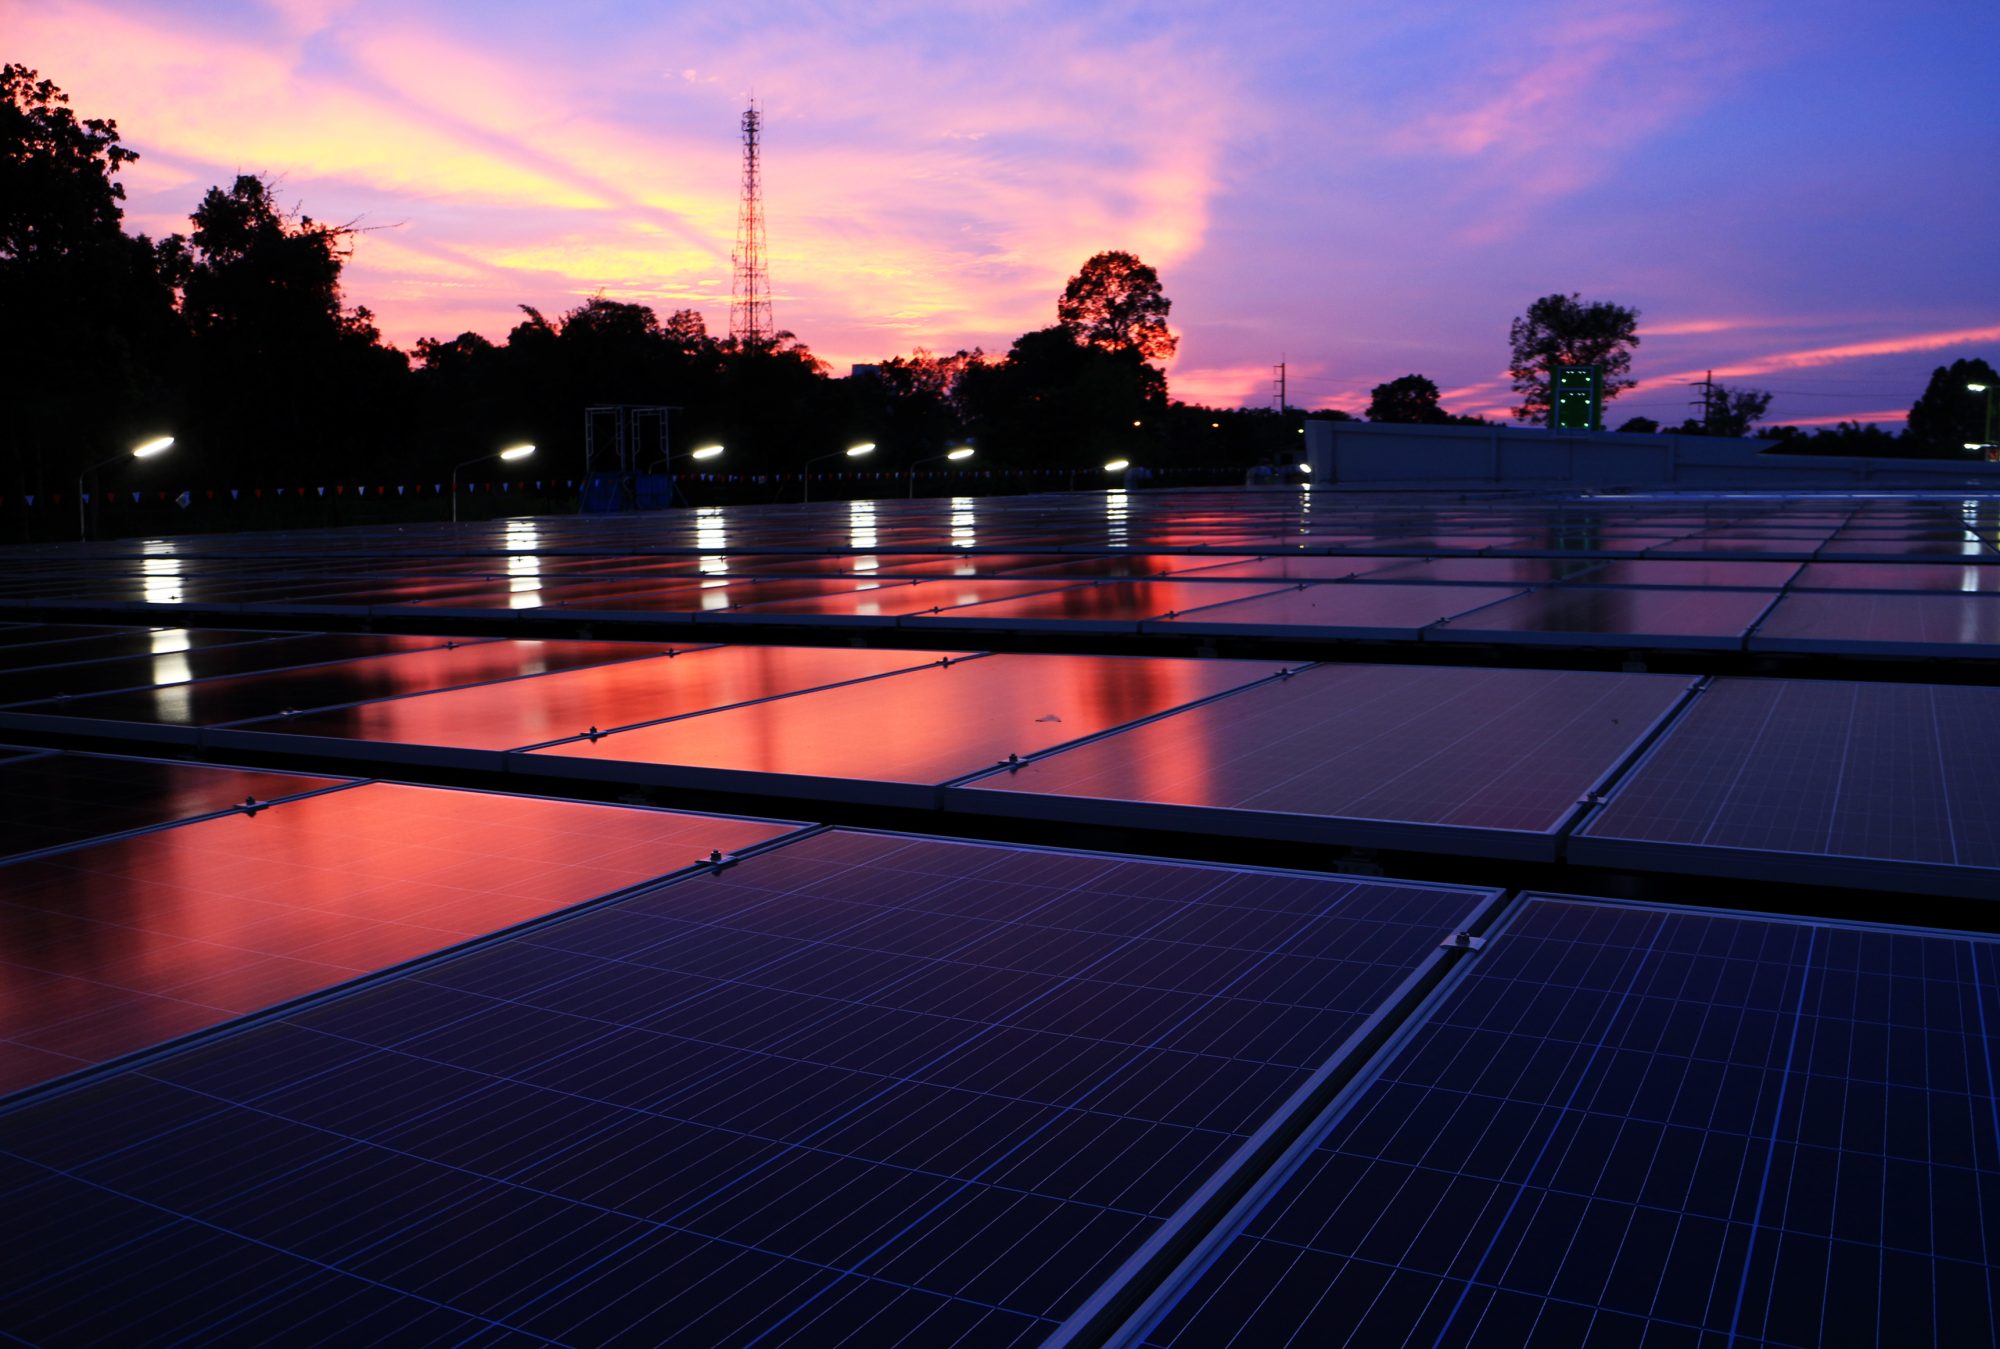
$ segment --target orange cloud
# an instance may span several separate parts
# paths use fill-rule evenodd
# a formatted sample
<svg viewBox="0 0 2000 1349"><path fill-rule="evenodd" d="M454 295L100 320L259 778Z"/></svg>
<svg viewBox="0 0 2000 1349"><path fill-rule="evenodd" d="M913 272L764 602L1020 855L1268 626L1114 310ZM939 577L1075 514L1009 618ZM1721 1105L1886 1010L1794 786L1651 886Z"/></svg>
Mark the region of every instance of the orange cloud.
<svg viewBox="0 0 2000 1349"><path fill-rule="evenodd" d="M1771 354L1712 369L1716 379L1756 376L1787 370L1804 369L1851 360L1930 351L1979 343L2000 341L2000 325L1916 334ZM1649 378L1639 387L1649 389L1663 385L1677 385L1701 379L1710 372L1700 369Z"/></svg>
<svg viewBox="0 0 2000 1349"><path fill-rule="evenodd" d="M522 302L559 310L597 291L663 306L695 303L724 328L737 200L739 90L766 89L765 192L777 320L838 361L872 359L914 346L1000 345L1050 321L1064 280L1091 252L1125 247L1168 269L1200 250L1237 90L1196 29L1161 20L1138 37L1115 15L1035 19L1035 59L994 59L995 51L1020 44L1022 15L1006 8L957 17L965 38L940 55L917 32L926 15L869 25L846 13L795 16L768 28L716 23L695 11L635 10L589 62L565 61L468 21L327 0L269 0L267 24L139 3L56 3L10 13L10 38L90 115L114 115L143 160L130 171L133 228L180 230L202 187L244 171L269 173L315 217L384 227L359 239L345 287L399 343L473 326L499 337Z"/></svg>

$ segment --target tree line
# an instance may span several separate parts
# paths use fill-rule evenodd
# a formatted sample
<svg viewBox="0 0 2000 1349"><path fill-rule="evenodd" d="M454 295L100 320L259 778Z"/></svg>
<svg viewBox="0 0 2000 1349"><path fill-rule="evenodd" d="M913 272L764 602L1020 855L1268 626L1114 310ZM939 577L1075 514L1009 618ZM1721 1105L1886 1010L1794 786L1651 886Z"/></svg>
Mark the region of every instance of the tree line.
<svg viewBox="0 0 2000 1349"><path fill-rule="evenodd" d="M360 228L312 218L256 174L211 187L191 209L188 231L157 240L125 233L119 172L138 158L110 119L78 117L57 85L19 64L0 67L0 360L8 374L1 492L59 491L106 454L166 429L180 439L180 480L233 485L442 478L460 460L525 439L544 447L537 471L559 477L581 473L584 407L619 403L672 405L675 451L712 441L731 447L730 472L786 474L860 439L879 446L872 466L897 470L970 440L983 467L1100 472L1107 458L1129 458L1156 468L1242 468L1298 452L1299 409L1216 409L1172 400L1159 362L1174 353L1169 302L1156 271L1130 252L1106 251L1087 260L1056 299L1053 323L1016 339L1004 353L913 351L839 378L791 332L752 345L710 333L700 312L669 313L597 295L553 316L526 305L505 337L423 338L408 353L384 341L368 307L349 304L340 281ZM1543 416L1553 366L1588 359L1604 366L1607 399L1628 386L1637 311L1556 294L1534 302L1510 332L1519 417ZM1416 373L1376 386L1362 417L1387 422L1478 422L1443 412L1435 383ZM1933 382L1899 445L1960 440L1964 411ZM1765 410L1756 390L1724 390L1699 428L1739 435Z"/></svg>

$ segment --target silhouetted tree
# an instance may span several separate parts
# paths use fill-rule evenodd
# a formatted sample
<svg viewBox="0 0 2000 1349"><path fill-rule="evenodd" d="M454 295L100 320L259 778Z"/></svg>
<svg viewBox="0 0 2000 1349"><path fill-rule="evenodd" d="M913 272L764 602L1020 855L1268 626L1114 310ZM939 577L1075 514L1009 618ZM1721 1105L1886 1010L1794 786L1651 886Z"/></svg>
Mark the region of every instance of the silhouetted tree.
<svg viewBox="0 0 2000 1349"><path fill-rule="evenodd" d="M1657 420L1641 416L1635 416L1616 427L1618 433L1633 434L1654 434L1660 431L1660 424Z"/></svg>
<svg viewBox="0 0 2000 1349"><path fill-rule="evenodd" d="M265 179L240 174L228 189L211 188L191 216L191 234L171 236L159 246L162 273L179 288L181 317L191 337L188 391L195 440L209 465L260 481L289 482L297 466L322 471L328 460L369 470L394 459L408 390L406 356L382 344L367 308L344 309L339 280L353 232L278 206Z"/></svg>
<svg viewBox="0 0 2000 1349"><path fill-rule="evenodd" d="M1410 374L1373 387L1365 414L1367 421L1387 423L1441 423L1449 420L1449 415L1439 405L1440 392L1434 382L1418 374Z"/></svg>
<svg viewBox="0 0 2000 1349"><path fill-rule="evenodd" d="M1636 382L1629 378L1632 347L1638 345L1637 310L1606 302L1583 303L1578 294L1555 294L1536 299L1510 326L1510 376L1521 401L1514 414L1523 421L1546 422L1550 408L1550 380L1557 367L1595 364L1603 369L1603 398L1607 403Z"/></svg>
<svg viewBox="0 0 2000 1349"><path fill-rule="evenodd" d="M115 121L77 118L59 87L22 65L0 66L0 317L0 381L7 390L6 414L0 417L0 445L6 446L5 469L15 491L60 488L80 467L107 457L134 436L158 430L172 408L173 372L180 351L171 294L159 278L151 243L122 233L123 188L113 176L139 156L121 144Z"/></svg>
<svg viewBox="0 0 2000 1349"><path fill-rule="evenodd" d="M1166 325L1171 302L1164 294L1156 270L1129 252L1107 251L1093 255L1069 281L1057 307L1059 326L1069 332L1077 343L1115 351L1131 350L1147 361L1172 356L1179 342Z"/></svg>
<svg viewBox="0 0 2000 1349"><path fill-rule="evenodd" d="M1986 437L1986 394L1975 394L1966 387L1970 384L1985 384L1991 389L2000 386L2000 376L1984 358L1957 359L1948 367L1935 367L1924 392L1911 406L1906 433L1916 443L1936 451L1961 452L1966 443L1983 443Z"/></svg>
<svg viewBox="0 0 2000 1349"><path fill-rule="evenodd" d="M1025 467L1088 467L1109 453L1135 454L1153 446L1162 430L1167 401L1165 376L1133 347L1115 349L1077 344L1068 328L1057 326L1018 337L1004 361L973 364L962 373L960 387L973 427L984 445L997 449Z"/></svg>

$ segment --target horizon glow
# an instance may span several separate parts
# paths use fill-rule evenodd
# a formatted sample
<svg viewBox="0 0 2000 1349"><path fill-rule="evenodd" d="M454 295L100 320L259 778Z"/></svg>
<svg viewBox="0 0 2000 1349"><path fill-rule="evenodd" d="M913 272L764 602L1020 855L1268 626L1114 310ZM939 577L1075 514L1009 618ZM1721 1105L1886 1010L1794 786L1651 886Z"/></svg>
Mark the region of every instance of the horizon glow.
<svg viewBox="0 0 2000 1349"><path fill-rule="evenodd" d="M160 0L5 1L14 58L62 86L79 116L113 118L141 161L122 172L130 232L175 233L205 190L244 171L269 175L286 205L361 229L343 286L399 347L472 330L502 341L526 304L557 314L595 295L702 314L726 333L740 161L736 122L753 93L765 111L764 185L775 317L843 375L847 366L925 348L1003 351L1018 334L1051 323L1062 284L1092 252L1128 248L1161 271L1182 349L1167 366L1173 397L1221 406L1268 406L1282 359L1294 406L1362 408L1373 385L1413 371L1436 381L1452 411L1506 414L1506 325L1538 295L1567 290L1640 308L1639 386L1608 406L1606 419L1680 420L1702 375L1774 390L1774 422L1899 421L1934 367L1968 355L2000 360L2000 260L1989 239L2000 210L1990 52L2000 49L2000 8L1944 5L1902 12L1861 0L1758 0L1725 10L1654 0L1607 0L1584 11L1542 0L1500 10L1458 3L1172 7L865 3L746 10L614 0L585 11L517 3L366 6L335 0L223 0L196 8Z"/></svg>

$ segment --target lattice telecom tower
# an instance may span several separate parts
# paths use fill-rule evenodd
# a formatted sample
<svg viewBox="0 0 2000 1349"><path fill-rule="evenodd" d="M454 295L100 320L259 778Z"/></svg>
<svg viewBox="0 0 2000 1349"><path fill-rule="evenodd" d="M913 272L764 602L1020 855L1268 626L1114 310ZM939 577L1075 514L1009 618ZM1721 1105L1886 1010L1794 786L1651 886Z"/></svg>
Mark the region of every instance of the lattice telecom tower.
<svg viewBox="0 0 2000 1349"><path fill-rule="evenodd" d="M766 269L766 248L759 155L761 115L753 100L743 115L741 129L744 156L740 212L735 250L730 332L733 339L745 346L763 346L774 340L769 278Z"/></svg>

